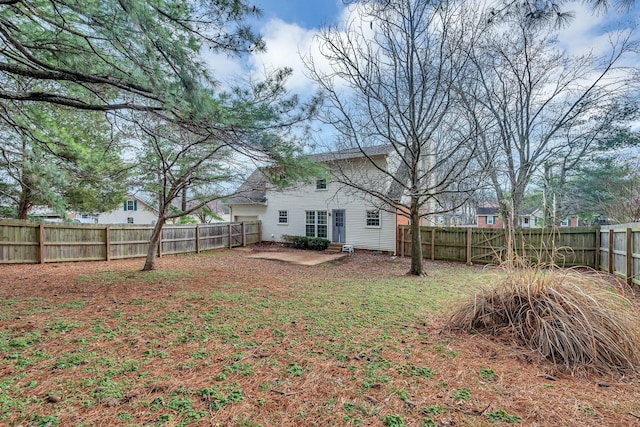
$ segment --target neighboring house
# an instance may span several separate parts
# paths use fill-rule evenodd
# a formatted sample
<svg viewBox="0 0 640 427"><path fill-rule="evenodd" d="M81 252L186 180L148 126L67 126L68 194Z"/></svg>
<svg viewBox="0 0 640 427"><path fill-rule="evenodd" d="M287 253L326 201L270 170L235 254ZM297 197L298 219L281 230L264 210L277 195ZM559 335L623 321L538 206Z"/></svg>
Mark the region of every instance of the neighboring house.
<svg viewBox="0 0 640 427"><path fill-rule="evenodd" d="M611 225L613 221L609 218L602 215L598 215L592 220L591 225L593 227L597 227L607 225ZM586 222L585 225L587 225Z"/></svg>
<svg viewBox="0 0 640 427"><path fill-rule="evenodd" d="M460 227L464 226L462 215L457 213L444 213L436 215L435 222L435 226L444 227Z"/></svg>
<svg viewBox="0 0 640 427"><path fill-rule="evenodd" d="M494 207L478 207L476 211L476 223L478 228L503 228L504 224L500 216L498 208Z"/></svg>
<svg viewBox="0 0 640 427"><path fill-rule="evenodd" d="M239 189L236 195L227 201L232 221L261 220L262 241L284 242L283 235L301 235L326 238L333 242L350 244L357 248L390 252L395 252L396 242L397 214L383 210L376 207L377 200L366 197L365 193L344 187L330 178L319 177L311 184L301 184L292 188L278 189L270 184L261 170L256 170ZM377 171L359 150L344 150L338 152L314 155L314 160L325 163L330 171L349 170L361 176L369 172L374 178ZM367 156L382 168L388 167L392 150L387 146L366 148Z"/></svg>
<svg viewBox="0 0 640 427"><path fill-rule="evenodd" d="M64 214L62 215L54 211L51 207L47 206L33 206L29 211L28 217L37 221L50 222L64 222Z"/></svg>
<svg viewBox="0 0 640 427"><path fill-rule="evenodd" d="M564 218L560 219L559 224L560 227L580 227L587 226L586 222L584 220L580 219L578 215L572 214L573 215L568 215Z"/></svg>
<svg viewBox="0 0 640 427"><path fill-rule="evenodd" d="M526 209L522 209L520 214L518 216L518 226L522 228L539 228L543 226L544 222L544 218L542 209L536 208L530 208Z"/></svg>
<svg viewBox="0 0 640 427"><path fill-rule="evenodd" d="M78 213L77 212L69 215L69 217L72 223L91 224L96 224L98 220L96 216L93 216L88 214Z"/></svg>
<svg viewBox="0 0 640 427"><path fill-rule="evenodd" d="M195 218L198 222L205 223L230 222L230 216L229 207L220 200L218 199L208 202L206 205L208 210L201 209L191 214L190 217Z"/></svg>
<svg viewBox="0 0 640 427"><path fill-rule="evenodd" d="M150 203L142 200L135 195L128 193L121 206L111 211L98 214L98 223L103 224L155 224L157 220L158 212Z"/></svg>
<svg viewBox="0 0 640 427"><path fill-rule="evenodd" d="M396 225L410 225L411 222L409 217L407 216L407 212L403 212L398 208L396 218ZM432 218L428 216L424 218L424 216L420 218L420 226L431 226L433 225L430 220ZM422 209L420 212L422 214L425 212ZM407 210L408 212L408 207Z"/></svg>

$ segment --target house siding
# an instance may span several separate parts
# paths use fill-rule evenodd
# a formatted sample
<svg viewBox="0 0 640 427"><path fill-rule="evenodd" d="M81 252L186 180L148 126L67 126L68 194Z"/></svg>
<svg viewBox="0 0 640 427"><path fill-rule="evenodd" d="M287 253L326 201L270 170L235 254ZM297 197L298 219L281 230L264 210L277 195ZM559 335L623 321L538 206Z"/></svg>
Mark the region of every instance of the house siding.
<svg viewBox="0 0 640 427"><path fill-rule="evenodd" d="M282 235L305 235L306 217L306 211L326 211L332 215L328 219L327 239L332 240L333 234L333 210L341 209L345 211L345 244L353 244L355 248L389 252L395 252L396 226L396 213L380 210L380 227L366 227L367 210L375 209L374 202L365 200L364 195L351 189L341 188L339 184L328 179L326 189L317 190L315 182L285 190L267 189L267 199L266 206L258 205L231 204L233 218L242 216L257 215L261 223L262 241L284 241ZM288 214L288 224L278 224L279 214L280 210L286 210Z"/></svg>
<svg viewBox="0 0 640 427"><path fill-rule="evenodd" d="M395 248L395 215L391 213L380 211L380 227L366 227L366 216L367 210L375 209L373 205L360 198L348 194L344 191L339 189L337 184L329 182L326 190L316 190L314 185L303 186L293 191L280 192L268 191L268 205L262 214L258 213L259 218L262 222L262 239L268 241L284 241L282 235L305 235L306 217L306 211L326 211L330 213L336 209L345 209L345 243L352 244L358 248L393 252ZM288 211L288 224L278 224L278 213L281 209ZM328 220L328 239L332 241L333 225L333 214ZM239 206L234 206L233 215L238 215Z"/></svg>
<svg viewBox="0 0 640 427"><path fill-rule="evenodd" d="M481 215L477 216L477 227L480 228L503 228L503 223L501 219L496 215L491 215L495 217L494 218L495 223L493 224L487 224L487 215Z"/></svg>
<svg viewBox="0 0 640 427"><path fill-rule="evenodd" d="M155 224L157 221L157 212L149 208L145 203L134 197L127 199L130 200L136 200L136 206L137 210L125 210L122 202L119 207L109 212L100 213L97 217L98 224L128 224L128 218L133 218L133 224Z"/></svg>

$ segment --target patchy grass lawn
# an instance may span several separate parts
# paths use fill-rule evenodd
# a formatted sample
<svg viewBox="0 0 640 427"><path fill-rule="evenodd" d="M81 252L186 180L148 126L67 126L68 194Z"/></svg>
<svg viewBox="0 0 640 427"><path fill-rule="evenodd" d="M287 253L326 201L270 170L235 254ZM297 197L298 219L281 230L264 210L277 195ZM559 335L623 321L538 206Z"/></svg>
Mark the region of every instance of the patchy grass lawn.
<svg viewBox="0 0 640 427"><path fill-rule="evenodd" d="M448 311L460 299L480 286L499 280L499 271L446 263L428 263L428 278L406 277L409 260L363 254L316 266L295 266L275 261L247 259L244 252L237 250L159 259L159 271L141 273L142 260L48 265L0 266L0 424L30 426L210 426L496 426L513 424L551 426L640 425L640 386L634 378L572 378L527 351L472 335L448 335L440 332Z"/></svg>

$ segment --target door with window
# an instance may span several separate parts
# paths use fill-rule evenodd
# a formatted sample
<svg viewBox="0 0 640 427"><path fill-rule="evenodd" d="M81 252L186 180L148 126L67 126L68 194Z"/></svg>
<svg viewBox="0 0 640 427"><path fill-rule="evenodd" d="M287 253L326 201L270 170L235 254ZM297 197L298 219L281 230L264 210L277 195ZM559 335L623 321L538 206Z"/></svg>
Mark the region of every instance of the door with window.
<svg viewBox="0 0 640 427"><path fill-rule="evenodd" d="M333 218L332 225L332 241L338 243L346 243L345 234L345 210L333 210L332 213Z"/></svg>

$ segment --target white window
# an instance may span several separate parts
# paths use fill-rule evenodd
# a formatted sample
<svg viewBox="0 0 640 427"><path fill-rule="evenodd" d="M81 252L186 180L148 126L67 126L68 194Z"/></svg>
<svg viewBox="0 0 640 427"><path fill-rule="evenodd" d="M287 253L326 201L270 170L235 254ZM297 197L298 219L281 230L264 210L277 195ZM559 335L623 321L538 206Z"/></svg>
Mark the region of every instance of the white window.
<svg viewBox="0 0 640 427"><path fill-rule="evenodd" d="M369 227L380 227L380 214L379 210L367 210L366 222L366 226Z"/></svg>
<svg viewBox="0 0 640 427"><path fill-rule="evenodd" d="M487 216L486 219L486 224L489 225L495 224L494 217L495 216Z"/></svg>
<svg viewBox="0 0 640 427"><path fill-rule="evenodd" d="M127 211L137 211L137 201L135 200L126 200L128 201L124 202L124 210Z"/></svg>
<svg viewBox="0 0 640 427"><path fill-rule="evenodd" d="M560 226L565 227L569 227L571 225L570 222L570 218L565 218L565 219L561 221Z"/></svg>
<svg viewBox="0 0 640 427"><path fill-rule="evenodd" d="M328 230L327 211L305 211L306 218L305 235L308 237L314 237L327 238Z"/></svg>
<svg viewBox="0 0 640 427"><path fill-rule="evenodd" d="M278 213L278 224L288 224L288 211L284 210L279 210Z"/></svg>
<svg viewBox="0 0 640 427"><path fill-rule="evenodd" d="M127 223L130 224L134 224L134 218L132 217L128 217L127 219Z"/></svg>
<svg viewBox="0 0 640 427"><path fill-rule="evenodd" d="M316 189L319 190L323 190L327 189L327 183L326 179L322 178L316 180Z"/></svg>

